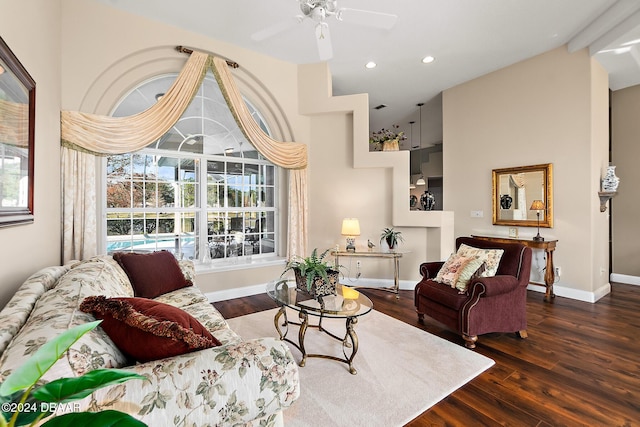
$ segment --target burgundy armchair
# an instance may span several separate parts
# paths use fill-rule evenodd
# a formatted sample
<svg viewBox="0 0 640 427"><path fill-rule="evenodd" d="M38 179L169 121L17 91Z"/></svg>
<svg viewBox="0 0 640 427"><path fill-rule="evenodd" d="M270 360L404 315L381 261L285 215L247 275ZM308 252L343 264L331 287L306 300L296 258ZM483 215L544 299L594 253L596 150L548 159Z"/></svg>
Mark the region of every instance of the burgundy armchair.
<svg viewBox="0 0 640 427"><path fill-rule="evenodd" d="M456 249L463 243L476 248L489 249L505 249L494 277L481 277L472 279L465 293L460 294L458 289L433 281L444 262L429 262L421 264L420 269L423 279L415 286L415 305L419 320L422 324L426 315L442 323L449 328L461 334L467 348L474 348L479 335L494 332L516 332L522 339L527 337L526 302L526 292L530 277L531 263L531 249L519 243L499 243L467 237L459 237L456 241Z"/></svg>

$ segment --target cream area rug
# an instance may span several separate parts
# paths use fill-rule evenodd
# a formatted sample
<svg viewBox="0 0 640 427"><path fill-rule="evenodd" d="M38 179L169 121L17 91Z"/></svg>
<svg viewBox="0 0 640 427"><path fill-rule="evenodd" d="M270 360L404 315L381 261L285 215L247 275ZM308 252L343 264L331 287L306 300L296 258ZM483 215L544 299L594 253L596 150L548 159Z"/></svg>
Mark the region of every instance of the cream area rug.
<svg viewBox="0 0 640 427"><path fill-rule="evenodd" d="M306 366L299 368L301 383L301 397L283 413L286 427L373 426L402 426L493 365L493 360L374 310L360 318L355 328L360 345L353 362L358 374L351 374L346 363L320 358L307 358ZM277 308L228 320L232 329L244 338L271 336L278 337L273 321ZM341 343L314 328L307 328L305 346L308 354L319 353L343 357ZM323 319L323 327L337 335L345 336L345 320ZM298 326L290 325L287 337L297 343ZM298 349L290 345L292 353L298 362L302 359ZM297 312L288 309L289 320L298 321ZM310 324L317 323L317 317L310 316Z"/></svg>

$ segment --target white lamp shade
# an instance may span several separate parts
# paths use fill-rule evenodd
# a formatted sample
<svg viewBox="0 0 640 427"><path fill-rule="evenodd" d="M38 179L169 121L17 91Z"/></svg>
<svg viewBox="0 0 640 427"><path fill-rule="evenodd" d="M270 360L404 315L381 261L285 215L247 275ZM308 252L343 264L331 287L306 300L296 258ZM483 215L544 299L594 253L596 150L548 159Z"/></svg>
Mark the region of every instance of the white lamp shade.
<svg viewBox="0 0 640 427"><path fill-rule="evenodd" d="M342 227L341 234L344 236L360 236L360 229L359 222L357 218L345 218L342 223Z"/></svg>
<svg viewBox="0 0 640 427"><path fill-rule="evenodd" d="M426 185L426 182L423 176L422 176L416 181L416 185L420 186L425 185Z"/></svg>

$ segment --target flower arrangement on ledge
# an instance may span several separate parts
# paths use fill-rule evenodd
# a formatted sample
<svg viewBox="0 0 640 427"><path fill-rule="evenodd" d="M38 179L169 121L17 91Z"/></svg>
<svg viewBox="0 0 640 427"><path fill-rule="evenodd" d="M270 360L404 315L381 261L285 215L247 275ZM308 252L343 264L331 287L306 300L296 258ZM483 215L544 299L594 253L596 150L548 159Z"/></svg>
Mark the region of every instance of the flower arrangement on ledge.
<svg viewBox="0 0 640 427"><path fill-rule="evenodd" d="M406 139L403 131L399 131L399 125L393 125L391 129L382 129L371 134L369 141L372 146L374 151L395 151L399 150L399 142Z"/></svg>

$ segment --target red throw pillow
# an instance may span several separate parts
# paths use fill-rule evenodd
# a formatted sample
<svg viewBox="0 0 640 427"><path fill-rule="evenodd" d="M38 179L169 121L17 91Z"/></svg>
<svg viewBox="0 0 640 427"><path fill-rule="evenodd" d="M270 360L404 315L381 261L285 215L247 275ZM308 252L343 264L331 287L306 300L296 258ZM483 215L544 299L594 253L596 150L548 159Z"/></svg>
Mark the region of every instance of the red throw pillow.
<svg viewBox="0 0 640 427"><path fill-rule="evenodd" d="M82 311L92 314L98 319L104 320L100 325L120 350L127 355L139 362L143 362L165 358L220 345L219 341L196 319L186 312L176 307L145 298L107 298L103 296L91 296L84 299L80 307Z"/></svg>
<svg viewBox="0 0 640 427"><path fill-rule="evenodd" d="M117 261L126 273L130 280L136 297L151 298L185 287L194 285L191 281L186 279L183 274L178 263L173 254L167 251L158 251L146 254L118 252L113 254L113 258Z"/></svg>

